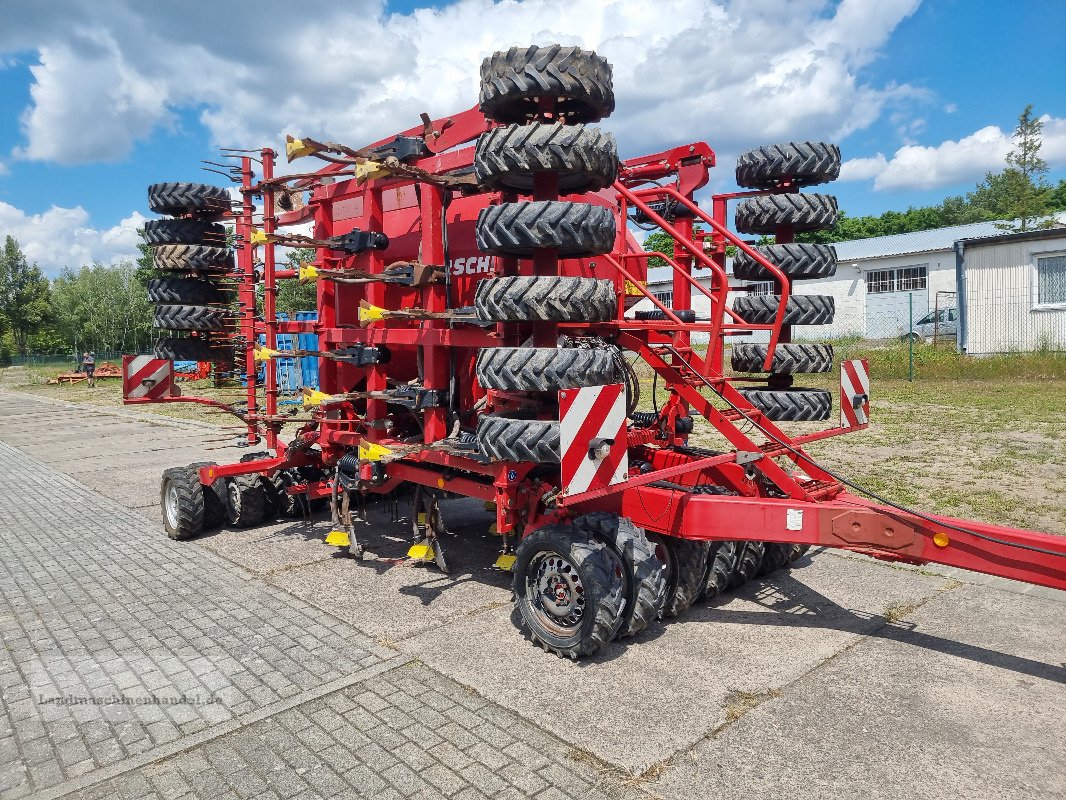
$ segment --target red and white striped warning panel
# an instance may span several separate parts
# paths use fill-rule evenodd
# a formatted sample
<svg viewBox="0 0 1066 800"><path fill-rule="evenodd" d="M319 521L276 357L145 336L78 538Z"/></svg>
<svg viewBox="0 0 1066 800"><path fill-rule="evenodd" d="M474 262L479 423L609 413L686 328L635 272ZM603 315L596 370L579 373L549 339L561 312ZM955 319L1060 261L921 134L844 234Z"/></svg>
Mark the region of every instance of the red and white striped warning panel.
<svg viewBox="0 0 1066 800"><path fill-rule="evenodd" d="M869 368L867 359L842 360L840 373L841 391L840 399L841 413L840 427L848 428L865 426L869 424L870 403L869 398Z"/></svg>
<svg viewBox="0 0 1066 800"><path fill-rule="evenodd" d="M623 384L611 385L559 390L561 473L564 494L572 495L603 488L627 480L628 467L625 388Z"/></svg>
<svg viewBox="0 0 1066 800"><path fill-rule="evenodd" d="M143 355L137 356L124 355L123 360L123 398L127 400L151 400L174 395L173 361Z"/></svg>

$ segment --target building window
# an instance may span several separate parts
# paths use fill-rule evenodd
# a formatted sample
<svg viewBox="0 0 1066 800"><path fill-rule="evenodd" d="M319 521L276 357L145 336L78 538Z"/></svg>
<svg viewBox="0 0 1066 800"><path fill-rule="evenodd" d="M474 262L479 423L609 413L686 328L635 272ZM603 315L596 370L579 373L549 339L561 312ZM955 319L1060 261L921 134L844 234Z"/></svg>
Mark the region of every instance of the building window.
<svg viewBox="0 0 1066 800"><path fill-rule="evenodd" d="M749 295L762 296L776 295L774 282L770 281L768 282L761 282L749 285L747 291Z"/></svg>
<svg viewBox="0 0 1066 800"><path fill-rule="evenodd" d="M1047 257L1038 257L1036 261L1038 280L1038 304L1066 303L1066 253Z"/></svg>
<svg viewBox="0 0 1066 800"><path fill-rule="evenodd" d="M895 291L895 270L878 270L868 272L866 275L867 293L882 293Z"/></svg>
<svg viewBox="0 0 1066 800"><path fill-rule="evenodd" d="M673 294L672 290L666 291L652 292L653 297L665 306L672 309L673 298Z"/></svg>
<svg viewBox="0 0 1066 800"><path fill-rule="evenodd" d="M908 267L897 270L897 291L910 291L925 290L927 287L927 266L917 266L915 267Z"/></svg>
<svg viewBox="0 0 1066 800"><path fill-rule="evenodd" d="M901 291L919 291L927 289L927 265L894 269L876 270L866 273L867 293L871 294Z"/></svg>

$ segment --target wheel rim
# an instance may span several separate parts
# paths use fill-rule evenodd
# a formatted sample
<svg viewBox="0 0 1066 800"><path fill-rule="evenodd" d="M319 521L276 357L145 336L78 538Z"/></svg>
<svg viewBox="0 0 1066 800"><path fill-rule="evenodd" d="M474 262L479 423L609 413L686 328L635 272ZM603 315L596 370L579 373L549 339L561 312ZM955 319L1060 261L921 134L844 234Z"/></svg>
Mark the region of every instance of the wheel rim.
<svg viewBox="0 0 1066 800"><path fill-rule="evenodd" d="M535 557L527 572L526 585L526 596L537 622L549 633L560 638L569 638L580 630L586 604L585 588L575 564L555 552L545 552Z"/></svg>
<svg viewBox="0 0 1066 800"><path fill-rule="evenodd" d="M178 516L179 495L177 486L175 482L171 481L168 486L165 496L164 510L168 526L172 529L177 529L179 525Z"/></svg>

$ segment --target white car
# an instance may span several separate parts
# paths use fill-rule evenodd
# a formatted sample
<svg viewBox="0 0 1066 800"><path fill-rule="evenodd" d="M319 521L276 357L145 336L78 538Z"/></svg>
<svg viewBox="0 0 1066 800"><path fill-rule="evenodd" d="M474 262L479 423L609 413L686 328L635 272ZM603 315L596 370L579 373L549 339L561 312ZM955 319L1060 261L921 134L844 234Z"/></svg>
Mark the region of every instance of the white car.
<svg viewBox="0 0 1066 800"><path fill-rule="evenodd" d="M918 342L923 340L932 341L934 336L940 338L946 337L955 338L958 332L957 308L951 307L932 311L914 323L913 332L904 332L900 337L905 343L909 337Z"/></svg>

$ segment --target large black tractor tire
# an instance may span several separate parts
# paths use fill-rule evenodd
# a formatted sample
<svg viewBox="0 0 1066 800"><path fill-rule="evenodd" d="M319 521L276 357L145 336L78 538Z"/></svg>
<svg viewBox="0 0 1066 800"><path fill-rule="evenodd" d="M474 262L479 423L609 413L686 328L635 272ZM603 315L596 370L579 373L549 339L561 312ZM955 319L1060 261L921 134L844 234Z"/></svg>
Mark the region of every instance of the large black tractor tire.
<svg viewBox="0 0 1066 800"><path fill-rule="evenodd" d="M783 324L788 325L819 325L832 323L835 315L835 300L833 296L813 295L793 295L788 298ZM736 298L732 309L749 324L771 324L775 322L781 298L775 295L743 295Z"/></svg>
<svg viewBox="0 0 1066 800"><path fill-rule="evenodd" d="M250 527L258 524L263 521L266 515L267 497L258 475L242 475L231 478L226 481L226 494L225 509L229 523L236 527Z"/></svg>
<svg viewBox="0 0 1066 800"><path fill-rule="evenodd" d="M191 219L160 219L146 221L144 229L144 241L150 245L198 244L224 248L227 244L225 227L220 224Z"/></svg>
<svg viewBox="0 0 1066 800"><path fill-rule="evenodd" d="M297 518L303 516L307 508L305 496L289 494L286 490L290 486L304 481L299 475L289 470L282 470L262 479L262 484L266 497L266 512L268 517L275 518Z"/></svg>
<svg viewBox="0 0 1066 800"><path fill-rule="evenodd" d="M545 97L555 98L555 115L571 124L596 122L610 115L615 106L611 68L607 60L593 53L575 47L551 46L514 47L504 52L496 52L484 60L481 67L480 108L487 117L503 124L524 123L538 117L538 98Z"/></svg>
<svg viewBox="0 0 1066 800"><path fill-rule="evenodd" d="M156 213L173 215L196 214L215 216L229 211L231 207L231 196L226 188L196 183L172 182L151 184L148 188L148 200L149 208Z"/></svg>
<svg viewBox="0 0 1066 800"><path fill-rule="evenodd" d="M712 542L709 550L703 584L698 599L703 600L709 600L724 594L730 587L730 580L738 554L740 542L729 540Z"/></svg>
<svg viewBox="0 0 1066 800"><path fill-rule="evenodd" d="M229 294L210 281L167 277L151 279L146 286L149 302L164 304L213 305L227 303L231 298Z"/></svg>
<svg viewBox="0 0 1066 800"><path fill-rule="evenodd" d="M166 535L175 540L187 540L199 534L204 528L204 518L205 504L203 487L200 483L196 469L192 466L171 468L164 471L161 482L160 501Z"/></svg>
<svg viewBox="0 0 1066 800"><path fill-rule="evenodd" d="M779 269L791 280L817 279L835 276L837 265L836 249L831 245L803 243L789 243L760 246L753 248L764 258ZM768 281L774 277L762 265L742 251L738 251L733 262L734 277L739 280L752 281Z"/></svg>
<svg viewBox="0 0 1066 800"><path fill-rule="evenodd" d="M617 634L620 639L638 634L660 616L666 601L667 584L665 566L655 555L655 549L642 529L634 525L631 520L607 512L596 512L574 519L574 526L610 546L620 558L623 566L625 579L623 620Z"/></svg>
<svg viewBox="0 0 1066 800"><path fill-rule="evenodd" d="M789 562L790 564L795 562L804 556L810 549L811 545L807 544L797 544L795 545L791 545L789 553Z"/></svg>
<svg viewBox="0 0 1066 800"><path fill-rule="evenodd" d="M823 142L792 142L784 144L769 145L747 151L738 157L736 169L737 186L754 189L772 189L785 180L790 180L794 186L810 186L837 180L841 166L841 154L838 145Z"/></svg>
<svg viewBox="0 0 1066 800"><path fill-rule="evenodd" d="M211 272L230 271L234 265L232 253L229 248L205 245L181 244L183 245L162 245L153 247L153 265L157 270L198 272L207 271Z"/></svg>
<svg viewBox="0 0 1066 800"><path fill-rule="evenodd" d="M546 391L612 384L622 380L615 357L610 351L567 348L520 348L482 349L477 356L476 369L477 380L483 388L507 391Z"/></svg>
<svg viewBox="0 0 1066 800"><path fill-rule="evenodd" d="M666 535L653 534L649 537L655 545L656 556L665 567L667 585L666 598L662 612L663 617L677 617L686 611L699 597L704 587L707 560L710 550L710 543L705 541L688 540Z"/></svg>
<svg viewBox="0 0 1066 800"><path fill-rule="evenodd" d="M755 389L739 389L740 394L771 421L824 421L830 418L832 407L832 396L830 392L818 389L802 388L793 388L785 390Z"/></svg>
<svg viewBox="0 0 1066 800"><path fill-rule="evenodd" d="M155 306L154 326L157 328L176 331L218 331L226 329L228 318L226 309L207 306L171 304Z"/></svg>
<svg viewBox="0 0 1066 800"><path fill-rule="evenodd" d="M772 542L767 542L765 545L763 558L756 573L759 576L765 576L774 572L789 563L792 545Z"/></svg>
<svg viewBox="0 0 1066 800"><path fill-rule="evenodd" d="M552 421L515 419L501 416L482 416L479 421L476 437L480 452L493 460L514 461L556 464L561 462L559 422Z"/></svg>
<svg viewBox="0 0 1066 800"><path fill-rule="evenodd" d="M536 123L528 125L515 125L495 128L481 135L476 146L474 166L479 185L483 188L509 190L524 194L532 194L534 175L538 172L552 172L558 176L559 193L565 195L599 190L611 185L617 177L618 165L617 147L613 136L606 131L581 125L545 124Z"/></svg>
<svg viewBox="0 0 1066 800"><path fill-rule="evenodd" d="M497 322L543 321L566 322L601 322L613 320L617 313L617 299L612 281L592 278L540 276L512 276L482 280L477 284L474 306L480 319Z"/></svg>
<svg viewBox="0 0 1066 800"><path fill-rule="evenodd" d="M479 212L476 228L476 243L479 251L496 255L531 259L536 249L553 248L562 258L598 255L610 252L614 246L616 235L615 217L610 208L599 205L558 201L536 201L532 202L506 203L486 207Z"/></svg>
<svg viewBox="0 0 1066 800"><path fill-rule="evenodd" d="M215 345L209 340L202 338L184 338L167 337L157 340L154 349L155 358L168 359L178 361L188 361L209 362L217 359L218 353Z"/></svg>
<svg viewBox="0 0 1066 800"><path fill-rule="evenodd" d="M729 589L736 589L751 580L756 576L764 555L765 543L760 541L743 541L738 543L736 557L729 578Z"/></svg>
<svg viewBox="0 0 1066 800"><path fill-rule="evenodd" d="M775 234L778 226L791 226L796 233L830 228L836 223L838 216L836 196L817 194L795 194L758 195L747 199L738 204L735 214L735 226L738 232L748 234Z"/></svg>
<svg viewBox="0 0 1066 800"><path fill-rule="evenodd" d="M212 530L221 526L226 520L225 496L226 486L224 480L218 479L210 486L203 486L204 504L204 530ZM198 470L203 467L217 466L216 462L201 462L190 465L191 468Z"/></svg>
<svg viewBox="0 0 1066 800"><path fill-rule="evenodd" d="M529 638L549 651L574 659L593 654L612 640L622 625L625 602L623 591L623 568L621 560L609 546L592 538L584 531L570 525L547 525L525 537L517 546L513 588L519 625Z"/></svg>
<svg viewBox="0 0 1066 800"><path fill-rule="evenodd" d="M830 371L833 365L834 352L832 345L816 344L785 343L776 345L770 372L777 374L801 374L822 373ZM766 372L764 365L768 350L768 345L754 344L733 344L731 356L731 364L734 371L755 373Z"/></svg>

